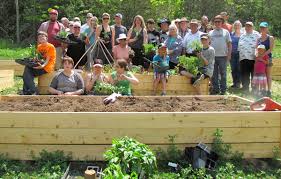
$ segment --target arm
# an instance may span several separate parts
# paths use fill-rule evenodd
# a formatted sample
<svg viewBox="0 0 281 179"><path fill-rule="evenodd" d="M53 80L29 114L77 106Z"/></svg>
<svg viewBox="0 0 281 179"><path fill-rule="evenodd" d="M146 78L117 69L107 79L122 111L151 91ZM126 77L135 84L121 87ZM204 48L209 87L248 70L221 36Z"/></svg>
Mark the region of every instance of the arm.
<svg viewBox="0 0 281 179"><path fill-rule="evenodd" d="M148 43L148 39L147 30L145 29L143 29L143 38L144 36L143 44L147 44Z"/></svg>
<svg viewBox="0 0 281 179"><path fill-rule="evenodd" d="M93 74L88 74L86 80L85 81L86 87L85 85L86 92L90 92L96 80L92 75Z"/></svg>
<svg viewBox="0 0 281 179"><path fill-rule="evenodd" d="M231 58L232 48L232 42L231 41L227 43L228 50L227 59L228 60L232 59Z"/></svg>
<svg viewBox="0 0 281 179"><path fill-rule="evenodd" d="M117 60L117 53L116 46L114 46L112 50L113 55L113 59L116 60Z"/></svg>
<svg viewBox="0 0 281 179"><path fill-rule="evenodd" d="M52 80L50 85L49 88L49 92L54 95L62 95L63 93L63 91L61 91L57 90L58 80L58 75L56 75Z"/></svg>
<svg viewBox="0 0 281 179"><path fill-rule="evenodd" d="M77 79L77 90L73 92L66 92L65 95L80 95L84 93L84 82L82 76L79 74L78 73L76 77L77 77L76 81Z"/></svg>
<svg viewBox="0 0 281 179"><path fill-rule="evenodd" d="M131 39L132 31L133 30L131 27L128 33L127 39L128 43L131 43L136 41L136 38Z"/></svg>
<svg viewBox="0 0 281 179"><path fill-rule="evenodd" d="M95 41L96 41L100 38L101 28L100 27L102 26L98 26L96 29Z"/></svg>
<svg viewBox="0 0 281 179"><path fill-rule="evenodd" d="M112 47L116 46L115 45L115 39L116 41L115 36L115 29L111 27L110 26L112 33L111 39Z"/></svg>
<svg viewBox="0 0 281 179"><path fill-rule="evenodd" d="M49 63L50 57L49 55L46 59L47 60L43 63L45 64L40 64L38 61L38 66L32 68L37 69L42 69Z"/></svg>
<svg viewBox="0 0 281 179"><path fill-rule="evenodd" d="M49 92L54 95L63 95L63 92L55 89L51 87L49 87Z"/></svg>
<svg viewBox="0 0 281 179"><path fill-rule="evenodd" d="M274 46L275 43L273 42L275 41L273 36L270 36L270 48L266 51L264 55L268 55L268 54L272 53Z"/></svg>
<svg viewBox="0 0 281 179"><path fill-rule="evenodd" d="M132 74L131 73L131 77L129 77L123 74L122 77L123 77L129 81L131 81L129 82L136 85L139 84L139 80Z"/></svg>

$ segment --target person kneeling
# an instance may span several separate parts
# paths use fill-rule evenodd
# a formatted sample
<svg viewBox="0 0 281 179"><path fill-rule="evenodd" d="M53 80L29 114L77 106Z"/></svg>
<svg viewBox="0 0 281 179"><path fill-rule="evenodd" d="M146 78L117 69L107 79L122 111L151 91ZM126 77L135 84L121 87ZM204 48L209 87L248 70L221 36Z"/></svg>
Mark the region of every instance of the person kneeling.
<svg viewBox="0 0 281 179"><path fill-rule="evenodd" d="M72 58L68 57L64 57L62 61L63 65L63 70L62 72L58 72L52 81L49 88L49 92L52 94L59 95L80 95L84 93L84 82L82 76L78 73L73 70L74 64L74 62Z"/></svg>
<svg viewBox="0 0 281 179"><path fill-rule="evenodd" d="M168 77L169 63L170 59L168 55L167 57L167 47L163 44L159 47L158 52L158 54L154 56L153 61L154 70L154 74L153 91L154 95L156 95L156 90L158 85L161 79L161 81L163 86L161 95L164 96L166 95L166 85Z"/></svg>
<svg viewBox="0 0 281 179"><path fill-rule="evenodd" d="M40 31L37 36L38 45L37 48L37 52L40 54L38 55L43 57L43 59L36 59L38 60L42 60L43 64L38 61L38 63L34 66L32 66L26 65L24 70L23 77L23 95L33 95L38 94L34 81L34 77L40 76L44 74L52 72L54 70L56 55L56 50L54 46L52 44L48 43L48 37L47 33Z"/></svg>
<svg viewBox="0 0 281 179"><path fill-rule="evenodd" d="M92 71L91 73L87 75L86 82L86 90L87 94L91 95L95 95L98 93L94 90L95 88L95 86L99 83L107 83L108 81L108 79L106 75L102 72L103 70L103 61L100 59L96 59L92 67Z"/></svg>
<svg viewBox="0 0 281 179"><path fill-rule="evenodd" d="M203 50L201 52L197 53L197 56L199 60L202 60L203 64L203 66L199 67L199 72L197 75L197 76L191 78L191 82L194 87L196 88L197 92L199 95L201 94L199 86L201 82L205 79L210 78L212 77L213 73L215 58L215 52L214 48L209 45L210 43L210 39L208 35L209 34L202 34L201 37L201 42L203 46Z"/></svg>

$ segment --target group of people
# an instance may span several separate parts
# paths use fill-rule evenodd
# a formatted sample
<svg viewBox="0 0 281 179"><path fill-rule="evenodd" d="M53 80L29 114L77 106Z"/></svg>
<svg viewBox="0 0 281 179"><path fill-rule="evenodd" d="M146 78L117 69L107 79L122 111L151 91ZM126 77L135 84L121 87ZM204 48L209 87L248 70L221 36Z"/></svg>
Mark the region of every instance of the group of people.
<svg viewBox="0 0 281 179"><path fill-rule="evenodd" d="M165 17L158 22L159 32L155 26L156 22L152 18L145 22L142 16L138 15L134 17L132 26L128 29L122 25L122 14L118 13L114 16L115 25L110 25L110 16L107 12L102 14L102 21L99 25L98 18L91 13L87 14L85 24L81 25L81 21L77 16L71 21L64 17L58 22L58 10L49 10L50 20L42 23L38 31L38 52L42 54L46 62L33 68L26 66L23 77L24 81L23 94L35 94L36 90L33 78L39 75L63 68L63 71L57 74L50 85L50 94L81 94L92 91L96 81L125 86L127 90L126 95L131 95L131 85L139 82L129 70L130 65L142 66L145 71L152 65L154 69L154 81L153 86L154 94L160 81L163 85L162 95L166 95L166 85L169 74L167 70L179 67L179 73L191 79L192 84L200 94L199 88L201 81L207 78L211 80L211 94L225 94L227 89L226 78L228 61L231 65L233 83L232 88L241 88L245 91L249 91L250 87L256 95L271 96L271 82L272 52L274 45L274 38L268 34L268 22L260 22L260 32L255 31L253 22L246 22L244 29L240 21L235 21L233 25L228 23L228 16L226 11L214 17L210 23L207 16L202 16L201 21L195 19L189 20L185 17L171 21ZM179 65L179 58L182 54L188 57L197 57L202 65L198 66L199 74L191 74L183 67ZM84 84L81 75L75 72L74 68L81 68L87 66L91 69ZM154 44L158 49L155 54L148 56L144 55L144 44ZM108 77L102 73L103 64L114 64L116 71ZM61 31L68 32L67 41L60 41L56 38ZM202 50L198 51L195 44L202 44Z"/></svg>

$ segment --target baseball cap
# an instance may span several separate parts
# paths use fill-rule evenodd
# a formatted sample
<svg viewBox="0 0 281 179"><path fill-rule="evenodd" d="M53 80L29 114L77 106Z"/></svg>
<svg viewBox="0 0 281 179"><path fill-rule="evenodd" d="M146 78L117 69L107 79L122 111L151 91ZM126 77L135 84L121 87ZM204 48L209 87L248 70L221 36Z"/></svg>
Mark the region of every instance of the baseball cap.
<svg viewBox="0 0 281 179"><path fill-rule="evenodd" d="M206 33L203 34L199 37L202 39L209 39L209 35Z"/></svg>
<svg viewBox="0 0 281 179"><path fill-rule="evenodd" d="M58 11L54 9L51 9L49 12L49 14L54 14L58 15Z"/></svg>
<svg viewBox="0 0 281 179"><path fill-rule="evenodd" d="M244 24L246 25L255 26L252 24L254 23L249 21Z"/></svg>
<svg viewBox="0 0 281 179"><path fill-rule="evenodd" d="M87 18L89 18L93 17L93 14L91 13L87 13Z"/></svg>
<svg viewBox="0 0 281 179"><path fill-rule="evenodd" d="M269 26L267 22L261 22L259 26L262 27L266 27L267 28Z"/></svg>
<svg viewBox="0 0 281 179"><path fill-rule="evenodd" d="M100 59L95 59L94 62L93 67L101 67L102 69L103 65L103 61Z"/></svg>
<svg viewBox="0 0 281 179"><path fill-rule="evenodd" d="M122 14L121 13L117 13L116 15L115 13L115 17L120 17L118 18L122 19Z"/></svg>

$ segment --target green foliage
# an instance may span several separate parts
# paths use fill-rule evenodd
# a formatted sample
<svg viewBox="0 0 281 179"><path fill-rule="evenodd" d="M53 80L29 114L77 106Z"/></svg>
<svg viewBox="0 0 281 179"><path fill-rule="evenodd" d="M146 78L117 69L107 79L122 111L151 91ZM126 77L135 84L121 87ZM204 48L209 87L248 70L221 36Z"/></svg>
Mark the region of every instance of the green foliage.
<svg viewBox="0 0 281 179"><path fill-rule="evenodd" d="M130 71L134 74L137 74L135 73L141 74L142 72L143 67L141 65L137 66L133 65Z"/></svg>
<svg viewBox="0 0 281 179"><path fill-rule="evenodd" d="M200 60L196 57L192 57L180 56L179 59L179 65L183 67L190 73L194 75L197 75L198 71L199 73L198 69L200 64Z"/></svg>
<svg viewBox="0 0 281 179"><path fill-rule="evenodd" d="M109 73L109 74L113 72L114 71L113 67L109 64L105 64L103 68L104 73Z"/></svg>
<svg viewBox="0 0 281 179"><path fill-rule="evenodd" d="M138 179L138 175L134 172L133 171L130 175L123 173L123 172L120 166L120 165L115 164L111 164L104 170L103 174L105 175L104 179L114 179L112 178L117 179Z"/></svg>
<svg viewBox="0 0 281 179"><path fill-rule="evenodd" d="M116 93L122 93L125 89L124 87L120 87L114 86L108 83L105 83L97 82L94 87L94 91L96 95L109 95L115 92Z"/></svg>
<svg viewBox="0 0 281 179"><path fill-rule="evenodd" d="M195 53L200 52L202 51L203 47L202 43L199 41L196 40L192 42L190 46L191 50L192 48Z"/></svg>
<svg viewBox="0 0 281 179"><path fill-rule="evenodd" d="M70 155L66 155L61 151L49 152L42 150L44 151L40 152L39 157L34 157L35 161L34 162L26 161L17 161L9 160L7 156L3 155L0 155L0 178L7 179L13 178L18 179L24 178L39 179L55 179L60 178L63 174L67 167L68 162L71 158Z"/></svg>
<svg viewBox="0 0 281 179"><path fill-rule="evenodd" d="M116 172L121 173L113 170L117 168L114 166L111 165L119 165L123 174L125 174L130 175L134 173L138 175L138 176L142 174L144 172L147 176L154 172L156 168L156 157L155 157L153 152L144 144L140 143L137 141L131 138L127 137L123 137L119 139L113 139L112 143L112 147L104 153L104 156L105 160L109 162L109 168L107 168L107 172L111 172L112 173Z"/></svg>
<svg viewBox="0 0 281 179"><path fill-rule="evenodd" d="M144 46L144 51L145 55L148 55L152 53L156 53L155 52L157 48L152 44L146 44L142 45Z"/></svg>
<svg viewBox="0 0 281 179"><path fill-rule="evenodd" d="M57 35L58 37L63 38L67 38L68 34L66 31L60 31Z"/></svg>

